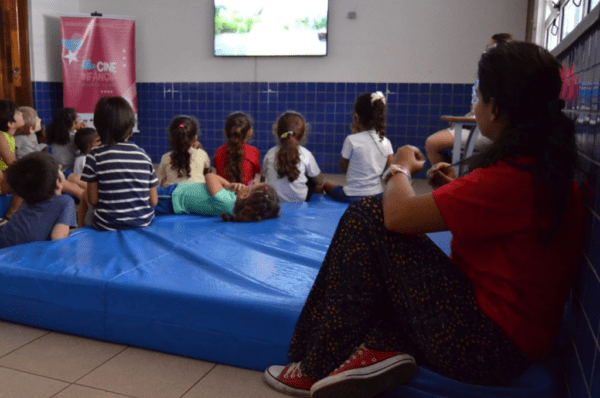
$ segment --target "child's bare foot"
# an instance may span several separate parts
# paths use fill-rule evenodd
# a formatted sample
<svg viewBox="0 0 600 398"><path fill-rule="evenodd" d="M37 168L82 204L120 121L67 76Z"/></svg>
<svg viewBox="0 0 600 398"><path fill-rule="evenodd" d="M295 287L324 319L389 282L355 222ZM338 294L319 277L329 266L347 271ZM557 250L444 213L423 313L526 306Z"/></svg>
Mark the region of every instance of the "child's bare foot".
<svg viewBox="0 0 600 398"><path fill-rule="evenodd" d="M323 188L326 193L330 193L334 188L337 185L333 182L331 181L327 181L323 184Z"/></svg>

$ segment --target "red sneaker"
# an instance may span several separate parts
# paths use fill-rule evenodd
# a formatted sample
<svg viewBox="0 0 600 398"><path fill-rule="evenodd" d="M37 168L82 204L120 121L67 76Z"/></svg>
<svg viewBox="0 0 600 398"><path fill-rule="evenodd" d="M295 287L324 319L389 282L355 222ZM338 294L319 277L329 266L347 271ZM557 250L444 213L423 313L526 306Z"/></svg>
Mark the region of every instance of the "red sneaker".
<svg viewBox="0 0 600 398"><path fill-rule="evenodd" d="M414 358L410 355L398 352L386 352L371 350L360 346L357 351L344 363L327 377L316 382L311 388L311 398L369 398L385 390L390 391L394 390L411 378L416 371L417 367Z"/></svg>
<svg viewBox="0 0 600 398"><path fill-rule="evenodd" d="M310 397L310 390L315 381L315 380L307 377L302 372L299 362L288 364L286 367L274 365L265 370L265 378L268 385L279 391L291 395L303 397Z"/></svg>

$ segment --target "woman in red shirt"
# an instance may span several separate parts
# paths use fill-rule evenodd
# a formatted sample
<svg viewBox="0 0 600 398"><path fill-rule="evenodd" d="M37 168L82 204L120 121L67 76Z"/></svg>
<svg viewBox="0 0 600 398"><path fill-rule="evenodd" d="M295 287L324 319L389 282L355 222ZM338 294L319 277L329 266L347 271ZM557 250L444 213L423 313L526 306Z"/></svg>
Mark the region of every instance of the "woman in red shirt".
<svg viewBox="0 0 600 398"><path fill-rule="evenodd" d="M573 177L577 158L573 123L562 112L560 65L550 53L535 44L516 42L496 47L483 54L478 66L479 88L475 113L482 134L494 141L487 151L469 161L471 172L426 195L416 196L410 184L410 175L422 170L424 159L418 149L407 145L397 151L382 200L370 197L351 205L340 221L327 254L296 325L288 355L292 363L286 366L272 366L264 372L268 384L283 392L316 398L371 397L382 391L394 389L414 375L417 363L451 379L473 384L500 385L516 377L549 349L551 339L557 332L560 317L574 278L582 234L582 201ZM453 233L452 255L448 257L422 233L449 230Z"/></svg>

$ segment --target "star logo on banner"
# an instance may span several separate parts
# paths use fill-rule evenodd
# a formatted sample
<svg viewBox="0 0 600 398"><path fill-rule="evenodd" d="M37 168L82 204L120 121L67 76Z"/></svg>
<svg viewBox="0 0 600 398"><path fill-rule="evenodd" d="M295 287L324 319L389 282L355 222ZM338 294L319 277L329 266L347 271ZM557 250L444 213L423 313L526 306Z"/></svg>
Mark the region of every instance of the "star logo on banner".
<svg viewBox="0 0 600 398"><path fill-rule="evenodd" d="M69 66L72 62L76 62L78 61L77 57L77 53L69 50L68 54L63 57L69 60Z"/></svg>

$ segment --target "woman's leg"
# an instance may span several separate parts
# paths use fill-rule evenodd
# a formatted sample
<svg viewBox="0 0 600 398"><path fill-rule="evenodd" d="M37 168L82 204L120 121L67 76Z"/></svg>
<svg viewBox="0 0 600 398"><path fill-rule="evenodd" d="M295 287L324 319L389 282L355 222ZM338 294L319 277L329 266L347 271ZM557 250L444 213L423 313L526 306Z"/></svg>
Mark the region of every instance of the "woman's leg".
<svg viewBox="0 0 600 398"><path fill-rule="evenodd" d="M468 279L437 246L425 236L414 236L391 233L384 228L381 200L373 197L368 197L351 205L341 219L323 264L300 315L290 346L289 359L293 362L302 361L302 368L307 376L318 379L325 377L348 358L355 348L364 343L367 348L384 351L401 351L414 356L419 364L457 380L480 384L499 384L514 377L529 365L530 360L504 333L501 329L481 313L478 308Z"/></svg>
<svg viewBox="0 0 600 398"><path fill-rule="evenodd" d="M425 144L427 157L430 162L432 166L440 162L447 161L442 153L445 149L452 149L454 140L453 132L449 129L445 129L437 132L429 136L426 140Z"/></svg>

